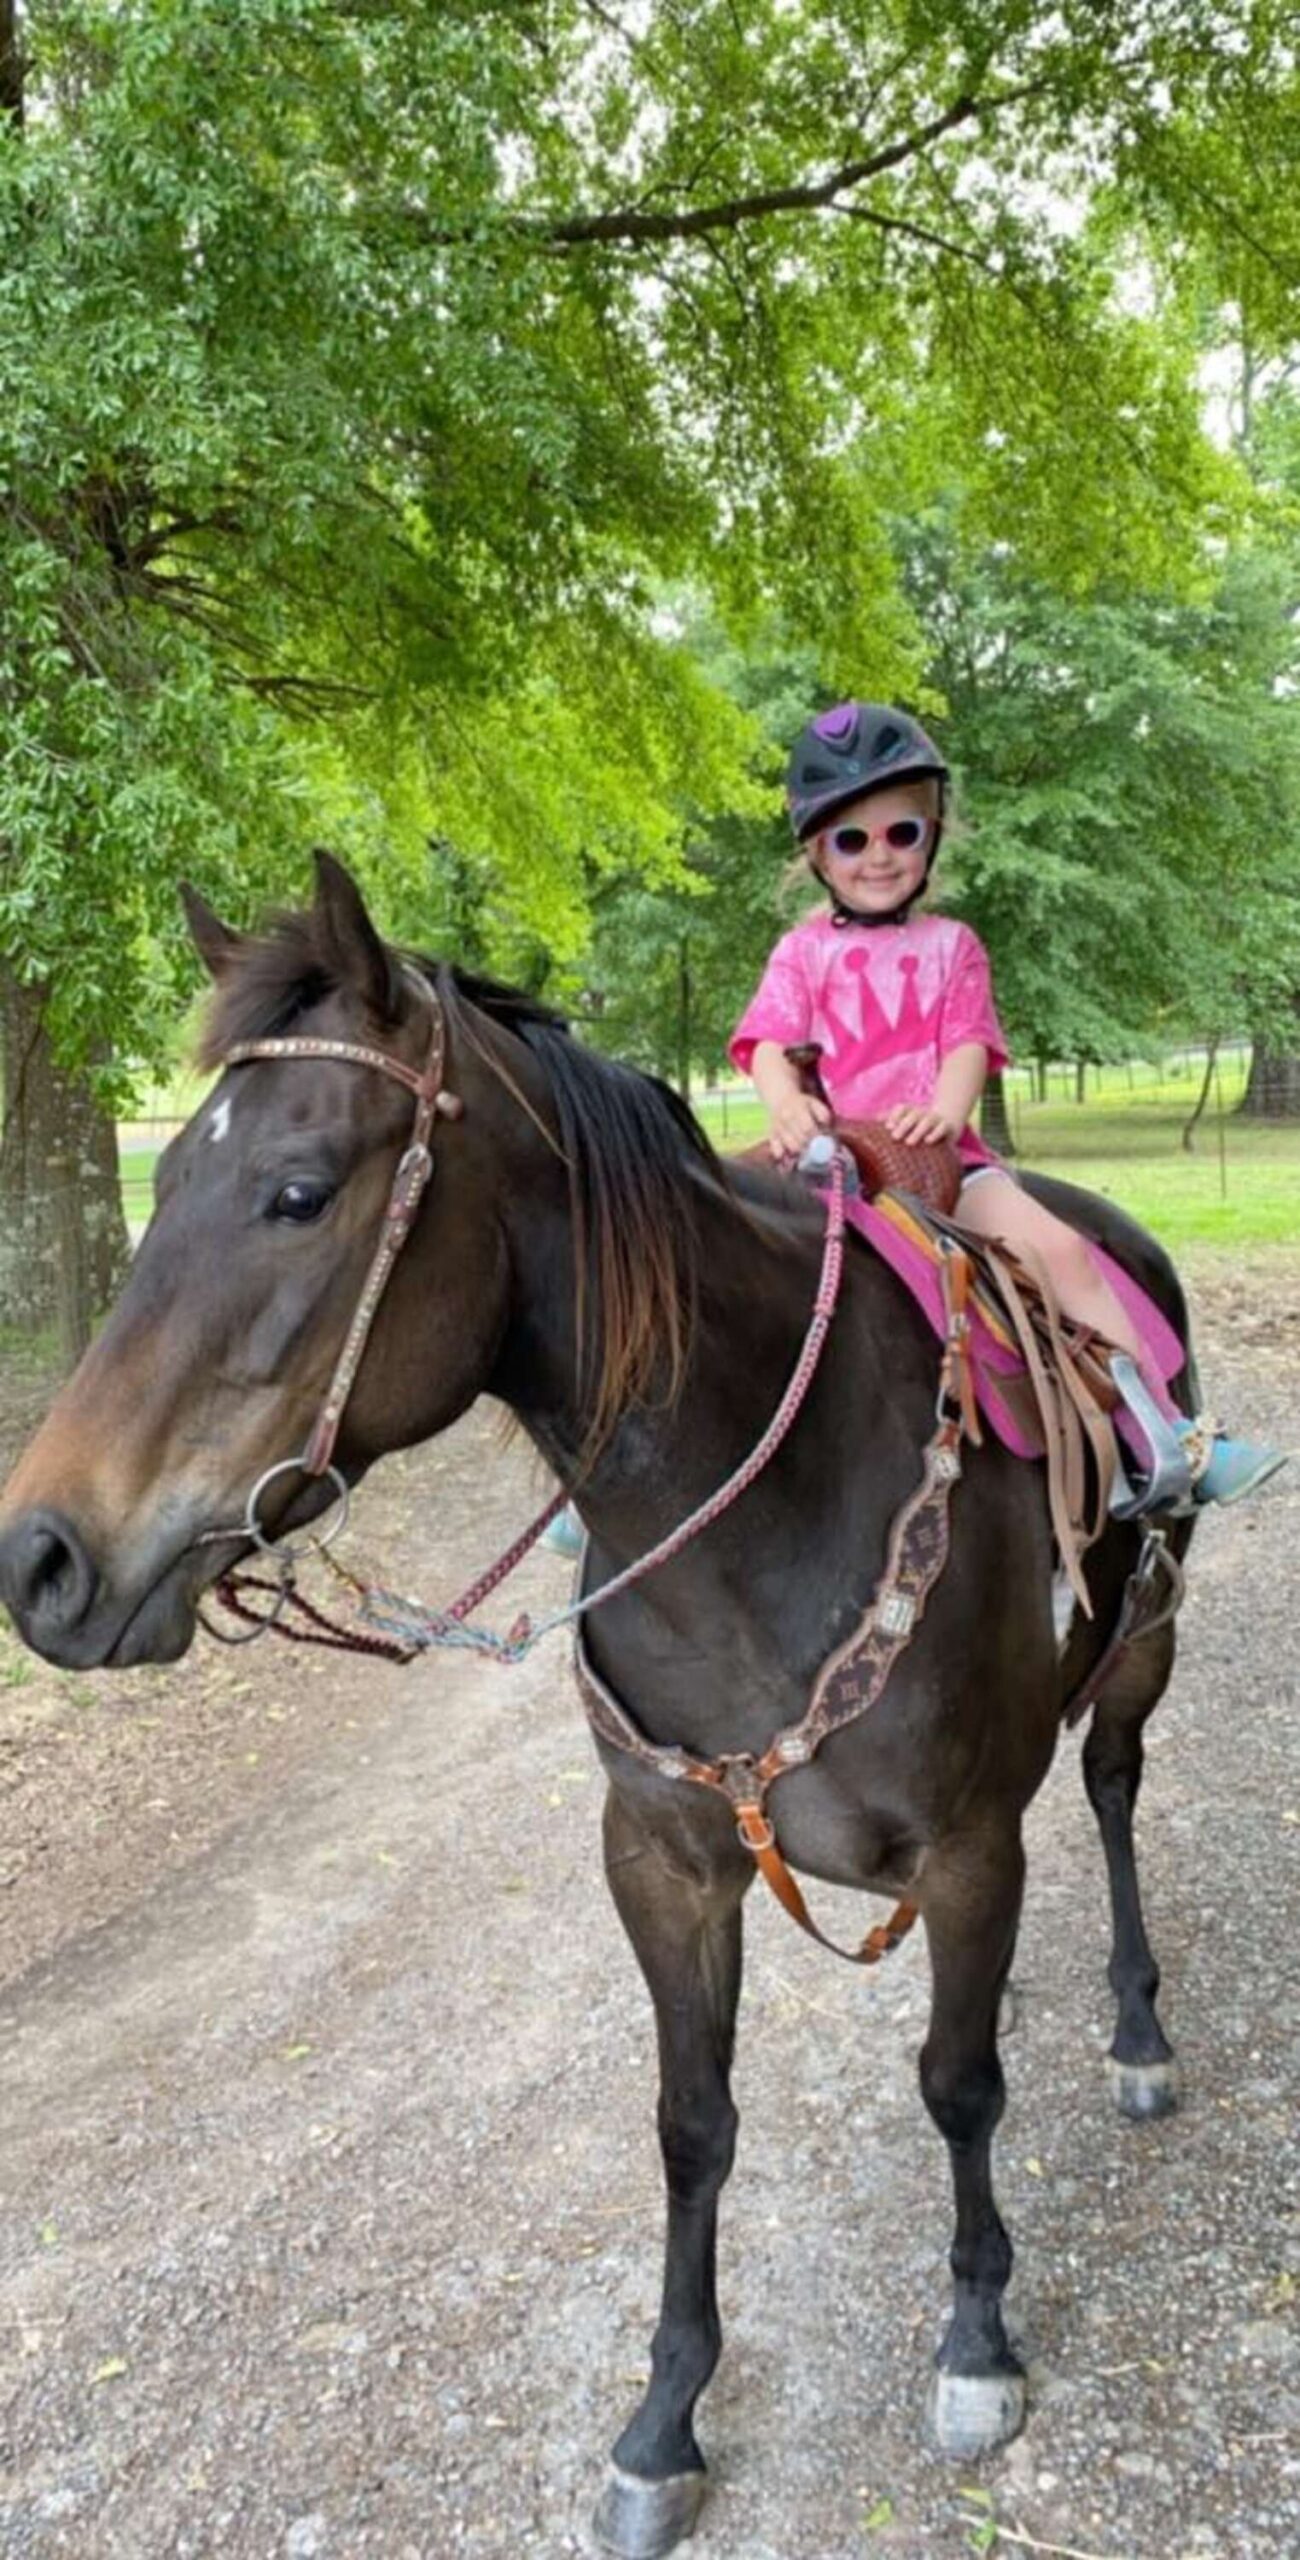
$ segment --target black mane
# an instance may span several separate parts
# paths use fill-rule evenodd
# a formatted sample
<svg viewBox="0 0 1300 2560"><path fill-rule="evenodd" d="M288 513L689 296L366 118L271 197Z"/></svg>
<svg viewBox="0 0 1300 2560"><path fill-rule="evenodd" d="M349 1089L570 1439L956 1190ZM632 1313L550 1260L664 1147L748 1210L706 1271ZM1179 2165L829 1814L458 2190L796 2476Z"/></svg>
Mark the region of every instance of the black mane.
<svg viewBox="0 0 1300 2560"><path fill-rule="evenodd" d="M451 1025L474 1040L468 1016L474 1011L516 1034L541 1066L556 1113L560 1151L567 1162L574 1233L575 1310L581 1390L591 1418L589 1448L594 1451L628 1405L653 1393L670 1400L680 1387L693 1330L698 1289L697 1227L698 1177L703 1172L721 1184L724 1170L701 1126L683 1100L665 1082L595 1052L573 1036L565 1017L532 997L479 976L423 960L418 964L440 993ZM488 1052L481 1052L507 1083L508 1077Z"/></svg>

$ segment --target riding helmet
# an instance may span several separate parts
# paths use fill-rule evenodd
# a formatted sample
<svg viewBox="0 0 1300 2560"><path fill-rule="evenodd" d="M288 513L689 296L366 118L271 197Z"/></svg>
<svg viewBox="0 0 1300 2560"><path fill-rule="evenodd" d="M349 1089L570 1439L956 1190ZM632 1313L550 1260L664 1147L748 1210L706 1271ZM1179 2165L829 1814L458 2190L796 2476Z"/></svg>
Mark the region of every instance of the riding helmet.
<svg viewBox="0 0 1300 2560"><path fill-rule="evenodd" d="M818 715L802 730L792 750L787 771L787 803L796 840L803 842L858 798L888 784L932 776L939 783L939 814L932 855L942 830L944 791L949 769L942 754L918 722L909 715L888 705L847 700Z"/></svg>

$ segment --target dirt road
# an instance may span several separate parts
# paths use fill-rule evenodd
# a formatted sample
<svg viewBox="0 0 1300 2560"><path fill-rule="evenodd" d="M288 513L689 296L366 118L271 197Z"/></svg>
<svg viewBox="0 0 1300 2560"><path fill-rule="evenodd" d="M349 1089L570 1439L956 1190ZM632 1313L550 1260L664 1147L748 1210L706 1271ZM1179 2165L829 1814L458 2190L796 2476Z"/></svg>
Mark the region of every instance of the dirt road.
<svg viewBox="0 0 1300 2560"><path fill-rule="evenodd" d="M436 2560L582 2552L605 2452L638 2386L655 2309L660 2224L649 2009L598 1879L598 1786L561 1648L519 1674L457 1661L402 1673L270 1649L114 1680L52 1674L0 1652L0 2117L0 2550L7 2560ZM1021 2440L975 2475L942 2465L923 2441L926 2367L946 2296L947 2167L914 2088L926 1986L921 1934L868 1982L831 1963L753 1896L738 2076L742 2149L722 2215L724 2358L701 2418L714 2484L695 2546L702 2560L919 2560L991 2548L1152 2560L1292 2560L1300 2547L1300 2194L1296 2150L1300 1784L1294 1621L1300 1471L1252 1510L1211 1520L1201 1538L1177 1684L1155 1727L1139 1836L1166 2014L1187 2076L1183 2113L1143 2131L1111 2114L1100 2063L1108 2029L1102 1866L1069 1741L1035 1811L998 2186L1019 2255L1009 2311L1032 2364L1032 2417ZM360 1542L419 1588L444 1593L501 1543L537 1490L531 1463L477 1415L436 1450L393 1462L362 1500ZM1300 1441L1296 1364L1300 1263L1273 1256L1243 1285L1198 1266L1202 1360L1221 1406ZM540 1558L521 1577L533 1602L563 1590L565 1568ZM21 1436L23 1394L6 1404L6 1437Z"/></svg>

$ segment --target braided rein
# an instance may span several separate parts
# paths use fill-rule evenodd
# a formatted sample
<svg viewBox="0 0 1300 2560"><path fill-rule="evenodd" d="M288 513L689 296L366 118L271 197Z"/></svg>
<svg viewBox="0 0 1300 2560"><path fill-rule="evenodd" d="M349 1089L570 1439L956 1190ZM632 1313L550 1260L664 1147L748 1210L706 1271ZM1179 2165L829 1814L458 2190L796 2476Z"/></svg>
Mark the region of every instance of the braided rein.
<svg viewBox="0 0 1300 2560"><path fill-rule="evenodd" d="M277 1582L233 1569L216 1581L216 1595L248 1629L243 1636L228 1636L200 1611L201 1623L221 1641L241 1645L262 1633L407 1662L428 1649L466 1649L511 1665L523 1661L546 1636L570 1625L667 1564L729 1509L761 1474L792 1427L813 1380L837 1304L842 1277L845 1218L845 1172L838 1153L830 1169L822 1260L810 1321L781 1400L757 1443L726 1480L658 1543L598 1588L535 1622L523 1612L504 1633L469 1623L473 1612L510 1576L565 1505L565 1492L555 1495L501 1555L446 1607L431 1608L349 1573L327 1551L346 1520L346 1483L330 1461L343 1406L335 1404L342 1359L305 1458L282 1464L332 1476L343 1492L342 1512L326 1532L286 1549L260 1530L255 1510L262 1488L279 1469L270 1469L253 1490L241 1531L277 1564ZM338 1624L296 1589L295 1566L310 1551L319 1554L349 1593L360 1628ZM311 1044L252 1043L236 1055L312 1054ZM306 1463L328 1415L333 1424L322 1468ZM251 1606L243 1594L252 1591L271 1596L270 1611ZM339 1054L344 1044L319 1044L327 1054ZM381 1052L355 1056L358 1063L374 1063ZM346 1381L349 1388L360 1358L359 1349ZM345 1347L345 1357L358 1325L355 1317ZM379 1301L377 1291L370 1305L367 1328ZM233 1534L230 1530L206 1533L211 1539ZM357 1314L371 1291L369 1279Z"/></svg>

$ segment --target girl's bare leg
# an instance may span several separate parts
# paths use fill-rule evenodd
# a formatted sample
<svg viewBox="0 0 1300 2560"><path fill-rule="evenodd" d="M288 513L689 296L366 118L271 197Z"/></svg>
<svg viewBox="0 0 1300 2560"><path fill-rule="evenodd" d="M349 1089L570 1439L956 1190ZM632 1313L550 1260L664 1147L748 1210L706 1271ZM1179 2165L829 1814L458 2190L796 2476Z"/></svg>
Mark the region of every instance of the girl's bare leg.
<svg viewBox="0 0 1300 2560"><path fill-rule="evenodd" d="M1087 1324L1142 1366L1143 1348L1121 1303L1096 1264L1083 1238L1042 1206L1006 1174L993 1170L963 1185L957 1216L976 1232L1007 1243L1014 1249L1026 1244L1048 1268L1062 1309L1077 1321Z"/></svg>

